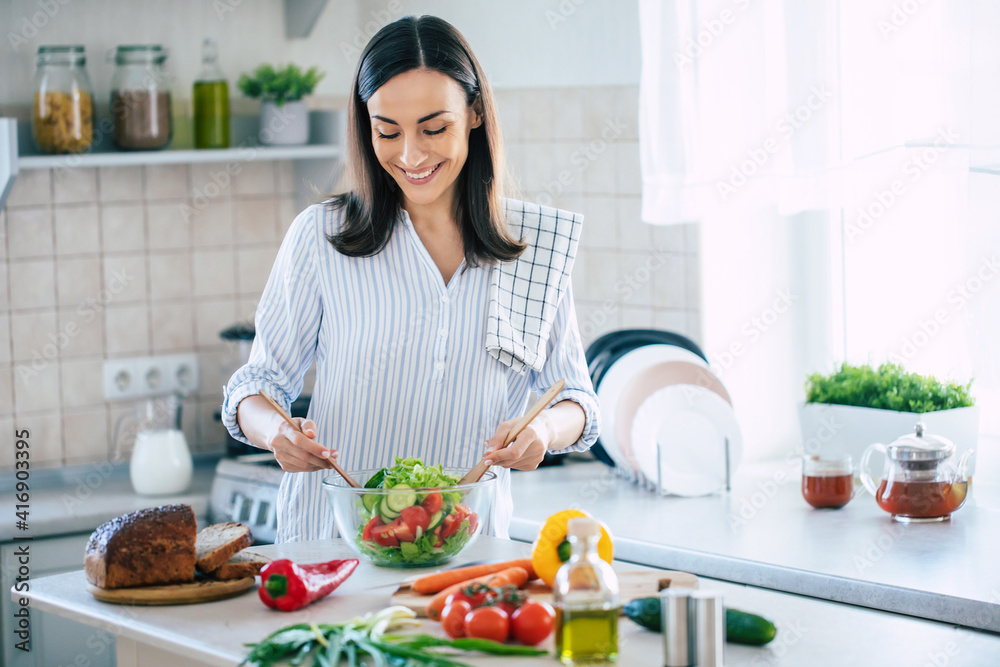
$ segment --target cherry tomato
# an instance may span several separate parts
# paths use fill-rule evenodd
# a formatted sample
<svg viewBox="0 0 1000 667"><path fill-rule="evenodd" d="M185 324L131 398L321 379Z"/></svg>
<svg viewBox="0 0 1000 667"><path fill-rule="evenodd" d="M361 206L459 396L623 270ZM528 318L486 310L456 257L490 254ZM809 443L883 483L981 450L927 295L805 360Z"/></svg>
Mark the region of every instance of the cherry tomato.
<svg viewBox="0 0 1000 667"><path fill-rule="evenodd" d="M523 644L532 646L541 642L552 632L555 614L553 609L548 603L529 600L519 607L511 617L511 633L514 639Z"/></svg>
<svg viewBox="0 0 1000 667"><path fill-rule="evenodd" d="M499 642L503 642L508 638L510 623L507 613L496 606L485 606L471 610L467 615L465 621L465 632L468 637L489 639Z"/></svg>
<svg viewBox="0 0 1000 667"><path fill-rule="evenodd" d="M419 505L413 505L402 510L399 517L409 528L415 534L419 526L423 532L428 529L430 522L430 516L427 510Z"/></svg>
<svg viewBox="0 0 1000 667"><path fill-rule="evenodd" d="M458 600L446 605L442 613L441 620L444 632L451 638L460 638L465 636L465 617L471 612L472 608L468 602L463 600Z"/></svg>
<svg viewBox="0 0 1000 667"><path fill-rule="evenodd" d="M415 535L415 531L408 526L402 519L401 517L397 517L390 525L394 536L399 542L414 542L416 538Z"/></svg>
<svg viewBox="0 0 1000 667"><path fill-rule="evenodd" d="M393 526L392 524L376 526L372 530L372 537L376 543L381 546L388 547L398 546L399 542L393 532Z"/></svg>
<svg viewBox="0 0 1000 667"><path fill-rule="evenodd" d="M372 530L376 527L382 525L382 521L378 515L376 515L368 522L364 528L362 537L363 541L369 542L373 542Z"/></svg>
<svg viewBox="0 0 1000 667"><path fill-rule="evenodd" d="M428 513L433 514L441 510L443 499L441 493L433 492L427 494L421 504Z"/></svg>
<svg viewBox="0 0 1000 667"><path fill-rule="evenodd" d="M472 608L477 608L492 601L496 596L496 590L483 583L475 583L462 588L461 590L448 596L445 602L446 605L456 601L464 601L469 603Z"/></svg>
<svg viewBox="0 0 1000 667"><path fill-rule="evenodd" d="M491 603L501 608L511 617L518 608L526 602L526 596L524 593L513 586L502 586L496 593L496 597Z"/></svg>

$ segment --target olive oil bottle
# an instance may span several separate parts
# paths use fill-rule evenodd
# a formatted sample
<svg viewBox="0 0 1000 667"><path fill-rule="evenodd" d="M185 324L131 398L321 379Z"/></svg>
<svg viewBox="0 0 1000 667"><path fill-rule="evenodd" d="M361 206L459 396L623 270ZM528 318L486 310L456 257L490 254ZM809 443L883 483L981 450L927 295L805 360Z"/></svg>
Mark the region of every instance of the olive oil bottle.
<svg viewBox="0 0 1000 667"><path fill-rule="evenodd" d="M202 70L194 84L193 98L194 114L194 137L195 147L199 149L213 149L228 148L230 144L230 122L228 82L217 64L217 48L215 40L208 38L203 42Z"/></svg>
<svg viewBox="0 0 1000 667"><path fill-rule="evenodd" d="M558 571L553 588L556 613L555 628L556 655L565 665L578 665L615 662L618 655L618 616L620 603L617 578L610 566L598 556L597 546L601 533L600 524L591 518L572 518L568 525L568 538L572 552L570 559Z"/></svg>

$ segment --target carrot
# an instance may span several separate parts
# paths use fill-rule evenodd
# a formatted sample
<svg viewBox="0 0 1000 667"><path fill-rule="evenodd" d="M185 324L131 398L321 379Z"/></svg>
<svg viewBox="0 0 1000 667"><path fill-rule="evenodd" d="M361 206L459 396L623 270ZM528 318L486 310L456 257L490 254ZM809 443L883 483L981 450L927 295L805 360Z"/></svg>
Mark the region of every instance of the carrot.
<svg viewBox="0 0 1000 667"><path fill-rule="evenodd" d="M478 577L493 574L512 567L523 567L528 573L529 581L536 578L530 558L502 562L470 566L431 574L417 579L412 583L411 587L414 592L420 594L432 594L437 593L454 584L460 583Z"/></svg>
<svg viewBox="0 0 1000 667"><path fill-rule="evenodd" d="M528 572L522 567L514 566L499 572L482 576L454 584L442 590L435 595L428 604L425 611L428 618L432 620L440 620L447 598L452 594L457 592L470 585L477 583L482 583L492 587L497 587L508 585L523 586L529 579Z"/></svg>

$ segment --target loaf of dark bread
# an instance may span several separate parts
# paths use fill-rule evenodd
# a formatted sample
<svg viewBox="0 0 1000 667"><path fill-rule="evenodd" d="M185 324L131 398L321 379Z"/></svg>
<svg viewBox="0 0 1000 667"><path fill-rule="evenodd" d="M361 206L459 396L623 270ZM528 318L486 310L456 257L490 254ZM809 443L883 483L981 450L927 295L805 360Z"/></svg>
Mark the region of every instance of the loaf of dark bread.
<svg viewBox="0 0 1000 667"><path fill-rule="evenodd" d="M197 524L193 510L189 505L176 504L145 509L120 516L99 526L92 535L86 547L84 564L86 577L91 584L103 588L119 588L192 582L195 574Z"/></svg>

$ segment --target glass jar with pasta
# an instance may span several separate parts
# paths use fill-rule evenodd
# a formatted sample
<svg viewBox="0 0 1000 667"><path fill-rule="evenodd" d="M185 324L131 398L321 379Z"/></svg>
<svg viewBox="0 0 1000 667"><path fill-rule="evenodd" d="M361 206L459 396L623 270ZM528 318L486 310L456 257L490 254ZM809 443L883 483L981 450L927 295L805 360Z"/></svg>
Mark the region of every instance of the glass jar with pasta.
<svg viewBox="0 0 1000 667"><path fill-rule="evenodd" d="M40 46L37 55L37 65L33 103L32 124L34 140L41 151L54 154L83 152L91 146L93 139L93 90L85 69L86 61L84 46Z"/></svg>

